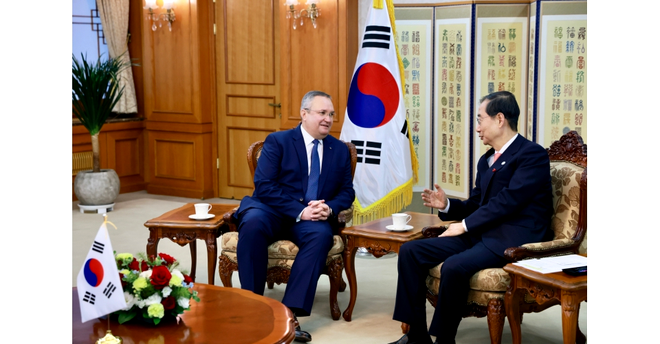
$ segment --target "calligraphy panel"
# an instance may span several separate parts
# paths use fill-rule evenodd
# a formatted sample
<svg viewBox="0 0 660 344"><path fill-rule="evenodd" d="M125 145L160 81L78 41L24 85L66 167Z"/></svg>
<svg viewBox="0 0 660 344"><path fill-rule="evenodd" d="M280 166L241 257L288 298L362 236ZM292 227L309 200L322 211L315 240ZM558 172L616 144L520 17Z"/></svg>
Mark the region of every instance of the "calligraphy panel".
<svg viewBox="0 0 660 344"><path fill-rule="evenodd" d="M541 72L539 96L540 105L539 134L538 142L545 147L549 147L551 143L558 139L567 132L573 130L577 131L586 143L587 137L587 15L552 15L542 17L541 45L544 50L540 55L540 64L539 68Z"/></svg>
<svg viewBox="0 0 660 344"><path fill-rule="evenodd" d="M465 198L469 197L469 145L470 117L469 113L470 103L470 68L471 50L470 41L471 33L470 18L444 19L436 20L435 87L435 156L434 181L443 188L448 195L458 197Z"/></svg>

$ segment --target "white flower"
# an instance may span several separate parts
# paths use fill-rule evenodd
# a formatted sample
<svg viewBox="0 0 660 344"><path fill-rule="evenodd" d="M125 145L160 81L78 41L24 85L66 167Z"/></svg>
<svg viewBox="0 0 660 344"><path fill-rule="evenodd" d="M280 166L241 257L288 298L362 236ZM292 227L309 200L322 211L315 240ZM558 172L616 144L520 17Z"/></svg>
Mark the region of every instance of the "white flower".
<svg viewBox="0 0 660 344"><path fill-rule="evenodd" d="M143 277L147 279L147 280L150 279L152 272L152 270L150 269L145 271L144 271L139 274L139 277Z"/></svg>
<svg viewBox="0 0 660 344"><path fill-rule="evenodd" d="M126 307L121 310L127 311L129 310L135 305L137 301L134 295L126 291L124 291L124 295L126 303Z"/></svg>
<svg viewBox="0 0 660 344"><path fill-rule="evenodd" d="M169 296L172 291L173 290L169 287L164 287L162 290L163 297L165 298Z"/></svg>
<svg viewBox="0 0 660 344"><path fill-rule="evenodd" d="M188 298L182 297L180 298L178 298L177 301L178 305L185 309L188 309L190 305L190 302Z"/></svg>
<svg viewBox="0 0 660 344"><path fill-rule="evenodd" d="M144 300L146 306L149 306L153 304L160 303L162 299L162 298L158 293L154 293L154 294L150 296L146 299Z"/></svg>
<svg viewBox="0 0 660 344"><path fill-rule="evenodd" d="M141 309L145 307L146 303L146 301L144 300L138 300L135 302L135 306L136 305Z"/></svg>

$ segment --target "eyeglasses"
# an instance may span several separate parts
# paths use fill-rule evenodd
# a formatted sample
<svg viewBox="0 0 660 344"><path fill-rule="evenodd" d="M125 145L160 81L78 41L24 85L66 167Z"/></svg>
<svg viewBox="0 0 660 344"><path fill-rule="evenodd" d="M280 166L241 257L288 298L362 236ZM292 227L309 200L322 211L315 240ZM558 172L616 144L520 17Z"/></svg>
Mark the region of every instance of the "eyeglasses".
<svg viewBox="0 0 660 344"><path fill-rule="evenodd" d="M335 113L334 111L330 112L328 112L325 110L320 111L312 110L308 108L303 109L306 110L308 112L313 112L321 116L322 117L327 117L325 116L332 118L334 117Z"/></svg>

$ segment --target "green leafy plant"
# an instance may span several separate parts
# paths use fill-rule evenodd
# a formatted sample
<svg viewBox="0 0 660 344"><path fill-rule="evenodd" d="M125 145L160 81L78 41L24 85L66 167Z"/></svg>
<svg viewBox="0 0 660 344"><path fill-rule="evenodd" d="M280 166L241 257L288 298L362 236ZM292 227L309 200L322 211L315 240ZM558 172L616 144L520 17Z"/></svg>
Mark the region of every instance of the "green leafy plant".
<svg viewBox="0 0 660 344"><path fill-rule="evenodd" d="M125 68L130 67L130 63L123 60L120 56L116 58L109 58L103 62L101 56L95 64L90 64L82 53L80 61L72 54L72 97L73 113L90 133L92 140L93 162L93 172L100 172L99 145L98 136L102 127L110 116L114 107L123 95L124 87L119 88L119 73Z"/></svg>

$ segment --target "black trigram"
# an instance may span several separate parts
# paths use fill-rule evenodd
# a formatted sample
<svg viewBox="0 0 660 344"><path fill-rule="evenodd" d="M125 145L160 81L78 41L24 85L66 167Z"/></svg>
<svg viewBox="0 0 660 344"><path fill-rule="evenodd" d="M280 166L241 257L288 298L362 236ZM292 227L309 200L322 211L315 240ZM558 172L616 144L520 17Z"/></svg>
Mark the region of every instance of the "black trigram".
<svg viewBox="0 0 660 344"><path fill-rule="evenodd" d="M364 33L362 48L374 48L389 49L390 44L391 32L391 28L387 26L368 25L365 30L365 35Z"/></svg>
<svg viewBox="0 0 660 344"><path fill-rule="evenodd" d="M407 121L404 121L403 128L402 126L401 133L403 134L407 137L405 138L409 138L409 134L407 125Z"/></svg>
<svg viewBox="0 0 660 344"><path fill-rule="evenodd" d="M85 294L82 301L87 302L91 304L94 305L95 301L95 295L89 292L85 292Z"/></svg>
<svg viewBox="0 0 660 344"><path fill-rule="evenodd" d="M368 141L352 140L351 142L356 146L357 156L357 162L360 163L380 165L380 159L382 143L380 142L372 142Z"/></svg>
<svg viewBox="0 0 660 344"><path fill-rule="evenodd" d="M92 246L92 250L101 254L103 254L104 247L105 245L96 241L95 240Z"/></svg>
<svg viewBox="0 0 660 344"><path fill-rule="evenodd" d="M104 288L103 294L106 295L107 298L110 298L112 294L116 289L116 286L113 285L112 282L109 282L105 289Z"/></svg>

